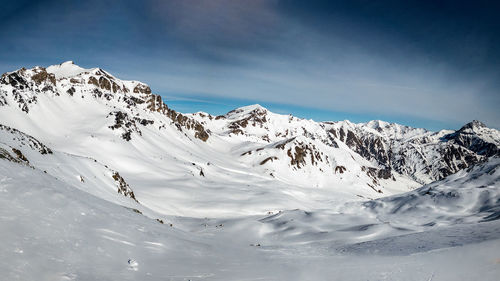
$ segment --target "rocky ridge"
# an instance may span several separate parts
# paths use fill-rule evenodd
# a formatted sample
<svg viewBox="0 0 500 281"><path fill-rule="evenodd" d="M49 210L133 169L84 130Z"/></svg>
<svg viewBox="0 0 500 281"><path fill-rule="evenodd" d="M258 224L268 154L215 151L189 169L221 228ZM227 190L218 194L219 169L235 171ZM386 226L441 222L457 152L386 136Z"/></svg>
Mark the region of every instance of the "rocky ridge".
<svg viewBox="0 0 500 281"><path fill-rule="evenodd" d="M3 74L0 79L0 106L6 106L12 104L18 107L28 115L32 106L37 103L40 94L55 98L62 95L67 95L77 98L85 99L92 98L110 104L118 103L121 110L109 113L115 116L115 124L109 128L123 130L122 137L129 141L133 133L141 134L140 127L154 124L154 121L138 117L129 118L127 112L140 115L140 111L148 111L157 112L168 117L179 130L185 130L193 132L194 137L204 141L209 138L209 134L200 123L168 107L159 95L153 94L149 86L141 82L120 80L100 68L86 69L76 66L70 61L46 68L37 66L31 69L24 68Z"/></svg>

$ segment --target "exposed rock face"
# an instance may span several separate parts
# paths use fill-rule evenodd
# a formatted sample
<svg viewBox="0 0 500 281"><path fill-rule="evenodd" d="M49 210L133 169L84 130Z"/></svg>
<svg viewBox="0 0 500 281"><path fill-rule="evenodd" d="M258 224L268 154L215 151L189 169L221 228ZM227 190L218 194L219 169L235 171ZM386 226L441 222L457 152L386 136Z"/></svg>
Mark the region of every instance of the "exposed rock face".
<svg viewBox="0 0 500 281"><path fill-rule="evenodd" d="M148 100L148 105L147 107L149 110L159 112L167 116L172 120L173 120L178 129L181 130L184 128L195 131L195 137L205 142L209 137L209 133L202 124L194 119L177 112L174 110L169 108L162 100L161 96L157 95L151 94Z"/></svg>
<svg viewBox="0 0 500 281"><path fill-rule="evenodd" d="M443 132L436 133L394 124L387 124L373 128L373 124L361 124L350 126L340 126L329 131L351 149L366 159L371 161L381 168L378 178L391 178L390 172L395 171L400 174L409 176L422 183L438 180L483 161L488 157L498 154L498 143L493 142L491 136L498 138L498 131L493 129L487 129L487 132L479 133L470 129L471 127L478 128L486 128L474 122L466 125L460 130L443 136Z"/></svg>
<svg viewBox="0 0 500 281"><path fill-rule="evenodd" d="M261 164L259 165L263 165L269 161L271 161L271 162L275 160L278 160L278 157L274 156L270 156L272 157L268 157L259 163Z"/></svg>
<svg viewBox="0 0 500 281"><path fill-rule="evenodd" d="M317 161L322 161L322 159L320 153L313 144L308 145L303 143L300 143L294 147L293 152L291 147L287 150L287 154L290 158L290 164L299 168L304 165L306 165L306 160L304 159L308 156L309 156L311 161L309 162L313 165L315 165Z"/></svg>
<svg viewBox="0 0 500 281"><path fill-rule="evenodd" d="M382 179L390 179L390 178L394 179L389 169L381 169L373 167L369 167L363 166L361 171L365 172L368 177L371 178L373 185L379 185L379 180Z"/></svg>
<svg viewBox="0 0 500 281"><path fill-rule="evenodd" d="M394 179L394 178L391 173L391 169L389 168L385 168L387 169L382 169L378 170L377 177L383 179L387 179L391 178Z"/></svg>
<svg viewBox="0 0 500 281"><path fill-rule="evenodd" d="M126 181L122 178L118 172L114 172L112 176L113 179L117 182L118 186L118 193L130 198L138 202L136 198L134 193Z"/></svg>
<svg viewBox="0 0 500 281"><path fill-rule="evenodd" d="M12 162L18 163L22 163L22 160L18 158L14 155L10 154L12 153L7 150L7 149L0 147L0 160L4 159L5 160Z"/></svg>
<svg viewBox="0 0 500 281"><path fill-rule="evenodd" d="M30 105L37 102L37 94L41 92L46 92L53 91L55 84L51 76L47 74L44 68L38 67L31 70L21 69L16 72L4 73L0 79L0 85L10 86L12 90L11 89L10 94L8 90L2 90L0 94L2 94L1 105L7 105L7 97L11 94L14 101L21 110L28 113Z"/></svg>
<svg viewBox="0 0 500 281"><path fill-rule="evenodd" d="M135 87L134 86L133 92L136 93L140 93L144 94L149 95L151 94L151 90L149 86L142 84L140 84Z"/></svg>
<svg viewBox="0 0 500 281"><path fill-rule="evenodd" d="M21 151L15 148L12 148L12 151L16 154L17 158L26 163L29 164L29 161L24 155Z"/></svg>
<svg viewBox="0 0 500 281"><path fill-rule="evenodd" d="M51 83L54 87L56 84L56 82L55 75L51 73L47 73L46 69L41 67L39 68L35 68L34 72L35 72L31 77L32 80L38 85L42 84L43 83Z"/></svg>
<svg viewBox="0 0 500 281"><path fill-rule="evenodd" d="M143 119L139 117L134 117L130 118L126 112L118 111L108 113L108 117L113 116L115 117L113 125L109 126L112 130L119 129L123 131L122 135L121 135L124 140L129 141L131 140L131 134L134 132L141 136L143 132L139 128L138 124L144 126L151 125L149 124L154 124L154 120Z"/></svg>
<svg viewBox="0 0 500 281"><path fill-rule="evenodd" d="M336 166L335 169L335 173L339 173L341 174L345 172L347 170L346 167L339 165L340 166Z"/></svg>
<svg viewBox="0 0 500 281"><path fill-rule="evenodd" d="M249 126L254 126L252 127L259 126L261 129L267 120L266 119L267 109L257 108L249 113L246 117L229 123L228 127L233 134L243 134L243 129ZM227 114L236 114L242 112L237 110L233 110Z"/></svg>
<svg viewBox="0 0 500 281"><path fill-rule="evenodd" d="M99 87L99 83L97 79L93 76L90 76L88 80L88 84L91 84L97 87ZM75 81L78 81L74 79L72 80L70 80L70 82L75 83Z"/></svg>
<svg viewBox="0 0 500 281"><path fill-rule="evenodd" d="M260 154L267 155L267 153L276 154L274 155L265 157L260 161L259 165L263 165L269 162L273 162L281 159L285 159L293 169L301 169L309 165L316 166L318 163L329 164L328 156L326 155L317 148L315 144L307 141L303 138L298 139L296 138L291 138L282 141L242 153L241 156ZM281 158L275 155L280 153L281 150L285 156Z"/></svg>

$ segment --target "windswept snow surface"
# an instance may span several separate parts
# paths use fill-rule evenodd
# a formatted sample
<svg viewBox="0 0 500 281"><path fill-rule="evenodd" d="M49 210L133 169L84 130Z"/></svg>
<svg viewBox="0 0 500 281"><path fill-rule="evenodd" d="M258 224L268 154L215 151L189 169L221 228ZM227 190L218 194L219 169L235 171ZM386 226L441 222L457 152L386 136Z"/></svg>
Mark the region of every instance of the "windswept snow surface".
<svg viewBox="0 0 500 281"><path fill-rule="evenodd" d="M47 67L47 71L48 73L52 73L55 75L56 79L66 78L78 75L79 74L92 71L90 70L92 69L85 69L81 67L74 64L73 61L68 61L64 62L59 65L54 65Z"/></svg>
<svg viewBox="0 0 500 281"><path fill-rule="evenodd" d="M0 268L3 280L479 280L497 280L500 273L500 221L494 219L495 210L456 214L453 219L438 212L426 212L412 208L411 200L406 201L409 208L405 211L384 207L391 213L402 212L397 221L380 217L381 208L371 208L375 204L364 203L367 207L357 212L355 206L363 203L351 203L336 211L322 210L308 212L292 210L270 215L248 216L226 219L203 219L163 216L164 225L151 218L160 215L149 210L149 217L122 206L96 197L39 170L21 164L0 160ZM490 181L498 185L498 168L493 174L474 179L469 176L463 177L463 200L451 200L442 207L451 210L464 201L471 203L498 200L498 193L475 197L468 189L488 190ZM427 217L425 226L409 219L418 214ZM392 204L397 198L369 202ZM457 222L458 217L465 218L474 217L469 222ZM477 186L478 183L486 183L485 187Z"/></svg>

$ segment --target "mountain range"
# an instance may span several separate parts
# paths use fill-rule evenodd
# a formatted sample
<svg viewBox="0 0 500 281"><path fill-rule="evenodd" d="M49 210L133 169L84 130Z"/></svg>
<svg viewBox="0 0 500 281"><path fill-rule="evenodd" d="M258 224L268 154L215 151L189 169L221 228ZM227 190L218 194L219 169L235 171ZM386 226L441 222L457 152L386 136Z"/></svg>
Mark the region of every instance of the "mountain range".
<svg viewBox="0 0 500 281"><path fill-rule="evenodd" d="M101 68L85 69L69 61L58 65L20 69L3 74L0 79L0 159L3 181L40 188L38 181L47 182L46 191L77 202L85 214L98 207L108 210L111 218L119 205L159 224L180 229L173 240L185 235L190 242L178 242L188 248L197 247L195 243L214 243L193 234L202 225L228 229L221 239L252 229L253 246L266 243L278 248L317 243L341 253L395 252L399 242L408 254L424 252L412 237L436 237L458 231L457 243L467 244L500 238L492 233L476 239L469 233L473 227L484 227L488 232L498 228L500 194L498 169L500 152L500 132L475 120L455 130L430 131L377 120L357 124L349 121L319 122L274 113L259 105L245 106L217 116L202 112L184 114L171 109L145 82L121 80ZM452 246L450 240L441 239L427 245L429 250ZM26 192L2 201L6 204L36 191L10 191L4 186L5 193ZM36 194L48 202L54 201L56 195ZM20 242L8 233L13 245ZM80 195L88 201L78 202ZM21 207L8 204L13 209ZM43 205L43 201L32 199Z"/></svg>
<svg viewBox="0 0 500 281"><path fill-rule="evenodd" d="M355 185L366 195L376 196L380 193L391 193L391 188L397 186L402 191L438 180L495 156L499 156L500 134L498 130L489 128L479 121L472 121L456 131L444 130L435 132L377 120L358 124L347 121L329 122L317 122L273 113L258 105L242 107L219 116L213 116L207 113L182 114L168 107L159 95L153 94L149 86L141 82L120 80L100 68L84 69L69 61L59 65L22 69L2 75L0 82L0 106L3 124L32 135L43 142L54 144L56 150L96 159L110 165L101 155L106 149L86 149L87 145L101 147L111 142L126 149L131 145L140 151L147 150L139 144L145 142L148 150L157 150L158 156L164 153L179 160L174 164L187 171L192 171L191 163L196 163L197 174L208 172L207 164L221 157L225 165L231 164L253 174L278 181L322 188L343 188L348 185ZM169 151L168 146L185 147L185 152L177 154ZM63 147L58 146L60 142L65 143ZM218 176L210 172L210 177Z"/></svg>

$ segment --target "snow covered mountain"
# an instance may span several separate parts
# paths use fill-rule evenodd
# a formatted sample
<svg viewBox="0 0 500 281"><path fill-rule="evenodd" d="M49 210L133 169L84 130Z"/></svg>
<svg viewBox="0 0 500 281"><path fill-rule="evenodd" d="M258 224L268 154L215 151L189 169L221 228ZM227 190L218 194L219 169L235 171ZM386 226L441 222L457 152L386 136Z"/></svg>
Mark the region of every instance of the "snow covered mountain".
<svg viewBox="0 0 500 281"><path fill-rule="evenodd" d="M489 157L500 154L499 149L500 134L498 130L488 128L477 120L467 124L456 132L450 131L431 132L427 130L379 121L371 121L367 123L355 124L348 121L332 122L316 122L289 116L275 114L260 106L256 105L234 110L223 116L213 117L202 112L192 115L211 131L223 136L235 138L242 142L252 142L262 144L256 149L259 155L268 156L261 161L270 160L287 159L295 170L308 166L318 166L320 171L325 173L342 171L359 174L359 168L373 179L373 186L388 184L382 181L403 176L421 184L438 180L474 164L484 161ZM288 157L278 157L273 151L289 143L286 150ZM254 151L249 150L242 155L250 155ZM348 161L359 163L358 168ZM320 166L321 162L326 163L328 167Z"/></svg>
<svg viewBox="0 0 500 281"><path fill-rule="evenodd" d="M258 105L242 107L217 117L206 113L182 114L170 108L143 82L121 80L99 68L84 69L70 61L58 65L19 70L3 74L0 80L0 246L0 269L9 280L84 280L107 279L136 280L223 280L245 279L256 280L308 280L334 276L344 279L367 280L427 280L436 274L443 280L472 279L479 270L484 273L484 280L494 280L498 276L499 222L500 187L499 158L500 132L474 120L456 131L445 130L437 132L379 121L355 124L348 121L318 122L273 113ZM393 268L401 259L406 263ZM341 268L356 268L355 273Z"/></svg>
<svg viewBox="0 0 500 281"><path fill-rule="evenodd" d="M168 159L157 162L158 166L170 165L170 173L190 173L199 177L209 176L215 181L222 180L220 173L209 171L220 169L230 173L249 173L257 177L283 184L333 189L361 196L376 197L405 191L445 177L499 154L500 133L475 120L457 131L445 131L435 132L379 121L357 124L348 121L332 122L316 122L273 113L258 105L239 108L218 117L206 113L182 114L170 108L144 82L120 80L100 68L84 69L70 61L45 68L37 67L6 73L0 78L0 116L3 124L32 135L57 150L97 160L116 169L132 179L129 161L122 159L130 157L131 146L140 158ZM152 164L144 163L143 169Z"/></svg>

